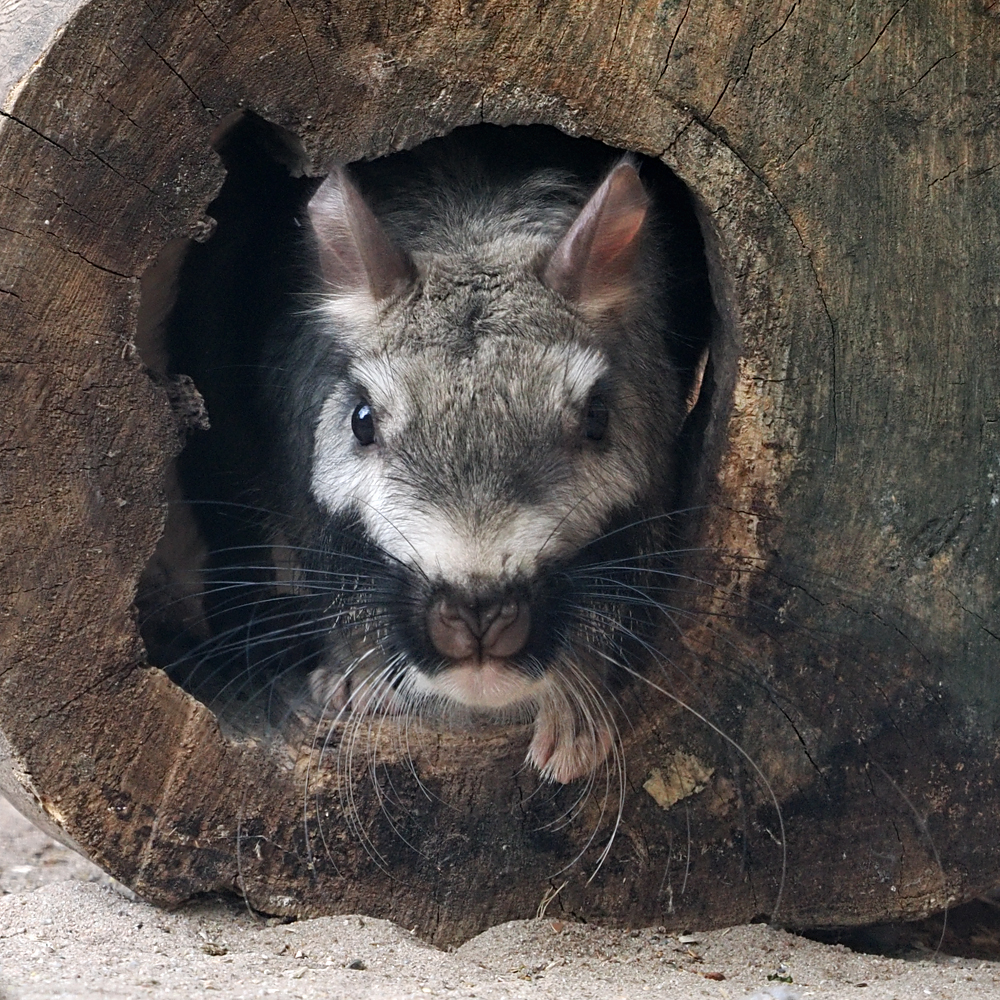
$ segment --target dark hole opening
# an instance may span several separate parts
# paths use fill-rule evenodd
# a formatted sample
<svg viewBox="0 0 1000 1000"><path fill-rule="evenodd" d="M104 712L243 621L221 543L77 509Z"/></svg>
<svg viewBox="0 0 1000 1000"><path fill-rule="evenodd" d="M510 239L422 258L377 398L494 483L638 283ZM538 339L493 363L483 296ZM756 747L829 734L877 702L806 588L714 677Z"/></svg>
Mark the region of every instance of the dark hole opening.
<svg viewBox="0 0 1000 1000"><path fill-rule="evenodd" d="M185 442L172 474L169 521L159 549L147 569L138 600L141 632L151 661L238 729L260 736L305 692L304 679L320 654L314 644L301 657L280 648L302 628L294 623L294 598L274 590L288 571L272 551L282 526L269 513L268 492L277 486L269 468L275 445L271 416L262 410L258 392L269 342L285 316L303 309L304 294L315 286L315 261L301 250L306 206L323 178L307 176L308 160L296 136L245 111L221 126L213 144L227 171L224 184L207 211L216 228L205 242L182 241L165 249L144 282L140 348L153 378L167 387ZM668 298L671 334L664 346L678 374L680 398L698 395L676 438L674 508L692 507L689 484L695 481L713 397L713 367L706 354L716 321L701 229L686 185L659 161L637 156L642 181L653 200L655 222L669 256ZM594 188L624 154L592 140L572 138L546 126L500 127L483 125L464 130L492 157L569 171ZM378 188L383 171L395 171L413 152L351 165L352 174L364 195ZM680 539L686 528L677 516L673 536ZM224 657L211 654L228 635ZM290 352L287 365L308 363ZM306 490L305 472L296 487Z"/></svg>

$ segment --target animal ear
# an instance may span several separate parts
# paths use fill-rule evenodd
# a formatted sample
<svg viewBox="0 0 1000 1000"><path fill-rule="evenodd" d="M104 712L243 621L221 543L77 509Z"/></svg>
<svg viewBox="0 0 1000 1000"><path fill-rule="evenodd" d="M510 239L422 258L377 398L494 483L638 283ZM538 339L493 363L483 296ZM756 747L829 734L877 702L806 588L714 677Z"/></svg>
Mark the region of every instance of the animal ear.
<svg viewBox="0 0 1000 1000"><path fill-rule="evenodd" d="M629 295L640 242L641 229L649 208L649 198L632 162L625 160L617 165L586 203L568 231L554 250L542 273L542 280L551 289L589 309L604 310L620 305Z"/></svg>
<svg viewBox="0 0 1000 1000"><path fill-rule="evenodd" d="M690 414L699 401L709 360L709 348L705 347L696 366L693 379L688 392L685 404L685 416Z"/></svg>
<svg viewBox="0 0 1000 1000"><path fill-rule="evenodd" d="M411 257L393 243L342 167L336 167L323 182L309 202L308 213L317 238L322 272L328 284L338 291L346 293L368 292L376 301L400 293L414 280L416 272Z"/></svg>

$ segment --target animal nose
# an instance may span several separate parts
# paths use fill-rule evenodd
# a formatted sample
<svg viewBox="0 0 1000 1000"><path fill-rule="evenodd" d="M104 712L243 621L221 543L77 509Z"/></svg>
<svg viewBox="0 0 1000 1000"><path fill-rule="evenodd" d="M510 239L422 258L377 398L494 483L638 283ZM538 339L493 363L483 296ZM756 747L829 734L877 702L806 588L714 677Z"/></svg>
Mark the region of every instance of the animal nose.
<svg viewBox="0 0 1000 1000"><path fill-rule="evenodd" d="M469 658L481 659L485 657L505 658L517 654L527 644L530 628L530 611L527 602L512 595L490 602L469 601L456 596L443 595L433 603L428 613L428 632L435 649L450 660L461 660Z"/></svg>

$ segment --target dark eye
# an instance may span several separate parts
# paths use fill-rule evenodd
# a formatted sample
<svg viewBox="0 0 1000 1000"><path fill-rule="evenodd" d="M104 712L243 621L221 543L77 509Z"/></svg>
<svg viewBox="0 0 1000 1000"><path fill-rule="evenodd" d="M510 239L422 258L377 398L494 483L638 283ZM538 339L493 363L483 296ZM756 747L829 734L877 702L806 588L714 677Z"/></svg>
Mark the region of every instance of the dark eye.
<svg viewBox="0 0 1000 1000"><path fill-rule="evenodd" d="M608 424L609 412L602 398L597 394L590 398L584 424L586 437L591 440L598 441L602 439Z"/></svg>
<svg viewBox="0 0 1000 1000"><path fill-rule="evenodd" d="M352 415L351 423L353 433L361 445L366 446L373 444L375 440L375 420L371 406L363 400L356 407Z"/></svg>

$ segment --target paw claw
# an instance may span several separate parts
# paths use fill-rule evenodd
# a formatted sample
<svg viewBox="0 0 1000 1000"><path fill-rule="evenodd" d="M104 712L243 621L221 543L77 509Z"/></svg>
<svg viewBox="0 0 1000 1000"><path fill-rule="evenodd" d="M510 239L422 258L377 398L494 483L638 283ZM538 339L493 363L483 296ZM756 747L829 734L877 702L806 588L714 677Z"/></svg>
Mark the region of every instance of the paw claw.
<svg viewBox="0 0 1000 1000"><path fill-rule="evenodd" d="M612 745L613 738L607 726L600 722L583 732L577 733L572 711L542 707L536 717L535 730L526 761L537 768L543 779L565 784L589 775L606 759Z"/></svg>

